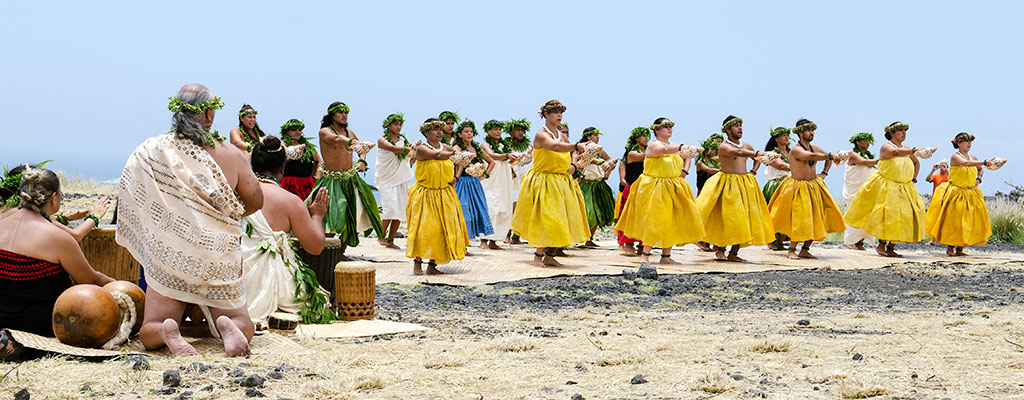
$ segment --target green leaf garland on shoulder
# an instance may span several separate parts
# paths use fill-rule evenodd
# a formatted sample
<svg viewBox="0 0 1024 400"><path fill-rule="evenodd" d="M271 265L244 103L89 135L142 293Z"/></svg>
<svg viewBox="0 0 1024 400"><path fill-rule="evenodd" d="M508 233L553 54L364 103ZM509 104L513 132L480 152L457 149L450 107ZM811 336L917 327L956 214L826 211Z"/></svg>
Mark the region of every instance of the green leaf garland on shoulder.
<svg viewBox="0 0 1024 400"><path fill-rule="evenodd" d="M397 140L392 142L388 129L389 125L395 122L401 122L403 125L405 121L403 113L395 113L388 116L382 123L383 133L382 137L389 143L393 145L397 145ZM401 133L398 134L402 142L402 147L409 147L410 143L405 135ZM404 151L395 153L398 160L403 160L408 156L408 152Z"/></svg>
<svg viewBox="0 0 1024 400"><path fill-rule="evenodd" d="M854 145L852 150L857 154L866 159L871 160L876 159L872 152L868 149L861 149L856 146L856 142L860 140L867 140L869 143L869 145L873 145L875 141L872 133L868 132L862 132L855 135L850 138L850 143Z"/></svg>

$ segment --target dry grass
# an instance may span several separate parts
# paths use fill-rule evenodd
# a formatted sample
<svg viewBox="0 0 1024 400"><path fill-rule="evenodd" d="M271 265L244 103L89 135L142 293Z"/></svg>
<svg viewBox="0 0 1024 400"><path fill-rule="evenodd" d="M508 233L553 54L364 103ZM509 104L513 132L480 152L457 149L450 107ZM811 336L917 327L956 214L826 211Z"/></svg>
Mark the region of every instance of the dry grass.
<svg viewBox="0 0 1024 400"><path fill-rule="evenodd" d="M840 385L839 390L840 395L844 398L853 399L864 399L884 395L890 392L889 390L880 385L859 379L844 379Z"/></svg>
<svg viewBox="0 0 1024 400"><path fill-rule="evenodd" d="M959 319L961 320L957 320L948 322L944 322L943 325L949 327L955 327L968 324L967 320Z"/></svg>
<svg viewBox="0 0 1024 400"><path fill-rule="evenodd" d="M989 240L992 242L1007 242L1020 244L1024 244L1024 205L1019 202L1014 202L1005 198L999 197L987 203L992 231L992 235Z"/></svg>
<svg viewBox="0 0 1024 400"><path fill-rule="evenodd" d="M512 338L506 339L491 347L492 350L515 353L516 352L523 352L533 350L537 346L528 339L520 337L516 338Z"/></svg>
<svg viewBox="0 0 1024 400"><path fill-rule="evenodd" d="M790 351L791 345L789 342L772 342L767 340L757 344L750 349L750 351L763 354L772 353L781 353Z"/></svg>
<svg viewBox="0 0 1024 400"><path fill-rule="evenodd" d="M694 391L699 391L711 394L719 394L730 390L734 388L732 379L726 375L721 373L708 373L696 379L696 380L691 388Z"/></svg>
<svg viewBox="0 0 1024 400"><path fill-rule="evenodd" d="M385 386L382 379L378 377L373 377L361 376L354 381L352 385L352 390L359 391L369 391L383 389Z"/></svg>

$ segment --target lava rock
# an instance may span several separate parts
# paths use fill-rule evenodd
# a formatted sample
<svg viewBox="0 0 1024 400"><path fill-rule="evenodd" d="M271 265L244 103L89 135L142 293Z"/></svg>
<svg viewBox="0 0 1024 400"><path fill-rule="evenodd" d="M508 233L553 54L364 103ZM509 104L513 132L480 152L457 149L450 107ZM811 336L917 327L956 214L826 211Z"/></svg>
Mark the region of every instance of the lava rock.
<svg viewBox="0 0 1024 400"><path fill-rule="evenodd" d="M144 370L150 370L150 364L147 356L141 355L132 355L127 357L123 360L123 364L131 364L133 370L139 371Z"/></svg>
<svg viewBox="0 0 1024 400"><path fill-rule="evenodd" d="M199 390L202 391L207 391L211 392L214 391L214 385L211 384L206 386Z"/></svg>
<svg viewBox="0 0 1024 400"><path fill-rule="evenodd" d="M767 394L759 390L755 389L750 389L746 392L750 397L757 398L767 398Z"/></svg>
<svg viewBox="0 0 1024 400"><path fill-rule="evenodd" d="M588 370L585 366L581 364L577 364L574 368L575 371L580 372L585 372Z"/></svg>
<svg viewBox="0 0 1024 400"><path fill-rule="evenodd" d="M239 367L248 368L252 366L248 363L246 362L242 362L238 364Z"/></svg>
<svg viewBox="0 0 1024 400"><path fill-rule="evenodd" d="M585 397L578 393L576 393L572 395L571 400L585 400Z"/></svg>
<svg viewBox="0 0 1024 400"><path fill-rule="evenodd" d="M916 373L912 373L911 375L911 379L916 379L918 378L918 374Z"/></svg>
<svg viewBox="0 0 1024 400"><path fill-rule="evenodd" d="M295 369L295 367L287 364L282 364L273 369L277 372L283 372L293 370Z"/></svg>
<svg viewBox="0 0 1024 400"><path fill-rule="evenodd" d="M80 392L84 393L93 391L90 385L86 384L85 384L80 388Z"/></svg>
<svg viewBox="0 0 1024 400"><path fill-rule="evenodd" d="M855 361L859 361L863 360L863 355L860 353L855 353L852 357L853 360Z"/></svg>
<svg viewBox="0 0 1024 400"><path fill-rule="evenodd" d="M30 392L26 389L22 389L17 392L16 393L14 397L15 400L30 400Z"/></svg>
<svg viewBox="0 0 1024 400"><path fill-rule="evenodd" d="M240 368L237 368L227 374L230 377L241 377L245 375L245 371Z"/></svg>
<svg viewBox="0 0 1024 400"><path fill-rule="evenodd" d="M765 378L764 378L758 383L761 385L768 385L770 383L769 379Z"/></svg>
<svg viewBox="0 0 1024 400"><path fill-rule="evenodd" d="M267 374L268 378L277 380L285 378L284 377L284 375L280 372L274 371Z"/></svg>
<svg viewBox="0 0 1024 400"><path fill-rule="evenodd" d="M251 388L258 387L262 387L265 382L264 378L257 374L253 374L246 377L239 382L240 386Z"/></svg>
<svg viewBox="0 0 1024 400"><path fill-rule="evenodd" d="M810 321L807 319L802 319L796 322L798 323L795 323L799 326L808 326L810 325Z"/></svg>
<svg viewBox="0 0 1024 400"><path fill-rule="evenodd" d="M164 386L163 388L157 389L152 392L152 394L159 395L167 395L174 394L177 390L171 387Z"/></svg>
<svg viewBox="0 0 1024 400"><path fill-rule="evenodd" d="M566 382L566 385L574 385L578 384L577 382L573 381L572 382L571 380Z"/></svg>
<svg viewBox="0 0 1024 400"><path fill-rule="evenodd" d="M193 394L194 393L190 391L186 391L181 393L176 397L175 396L175 400L191 400Z"/></svg>
<svg viewBox="0 0 1024 400"><path fill-rule="evenodd" d="M164 386L171 387L176 387L180 386L181 381L181 377L180 373L176 370L164 370L162 377Z"/></svg>
<svg viewBox="0 0 1024 400"><path fill-rule="evenodd" d="M201 373L205 372L210 369L210 367L200 362L194 362L183 369L190 372L196 372Z"/></svg>
<svg viewBox="0 0 1024 400"><path fill-rule="evenodd" d="M638 278L638 276L637 272L631 269L625 269L623 270L622 271L623 279L628 280L634 280Z"/></svg>
<svg viewBox="0 0 1024 400"><path fill-rule="evenodd" d="M630 383L635 385L638 384L643 384L648 382L644 377L642 374L637 374L631 379Z"/></svg>
<svg viewBox="0 0 1024 400"><path fill-rule="evenodd" d="M746 378L742 375L738 373L736 373L729 376L736 381L741 381L745 379Z"/></svg>
<svg viewBox="0 0 1024 400"><path fill-rule="evenodd" d="M263 393L253 388L247 388L245 392L245 396L248 397L266 397Z"/></svg>
<svg viewBox="0 0 1024 400"><path fill-rule="evenodd" d="M657 270L653 265L647 264L641 264L637 271L638 277L649 280L657 280L658 276Z"/></svg>

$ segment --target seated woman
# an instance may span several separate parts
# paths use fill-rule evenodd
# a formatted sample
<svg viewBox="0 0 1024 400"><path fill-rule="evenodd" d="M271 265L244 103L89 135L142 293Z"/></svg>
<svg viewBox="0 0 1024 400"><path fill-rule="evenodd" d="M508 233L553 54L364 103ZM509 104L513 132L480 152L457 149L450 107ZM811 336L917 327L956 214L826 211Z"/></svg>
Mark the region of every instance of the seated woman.
<svg viewBox="0 0 1024 400"><path fill-rule="evenodd" d="M304 265L291 246L292 234L309 254L320 254L324 246L324 233L322 220L328 206L329 196L326 191L319 190L307 207L300 198L280 187L279 182L283 174L286 157L281 140L272 136L264 136L252 148L251 166L260 182L264 200L262 209L241 220L245 233L242 238L243 278L249 315L256 325L266 320L270 314L279 310L299 315L305 323L331 322L335 315L330 311L327 294L319 285L315 273Z"/></svg>
<svg viewBox="0 0 1024 400"><path fill-rule="evenodd" d="M29 168L24 171L18 195L21 200L17 210L0 220L0 327L19 330L45 336L53 336L52 321L53 308L57 297L74 284L89 284L104 285L113 279L93 269L86 259L78 243L68 232L56 226L48 217L60 208L62 197L59 180L54 172L44 169Z"/></svg>
<svg viewBox="0 0 1024 400"><path fill-rule="evenodd" d="M71 234L79 243L95 228L99 227L99 219L105 215L109 207L109 200L104 197L87 209L65 214L58 212L49 217L55 225ZM42 169L49 161L46 161L32 166L24 164L5 171L2 184L0 184L0 219L12 215L17 211L22 198L18 195L21 183L21 177L28 168ZM68 227L69 222L81 219L85 219L73 229Z"/></svg>

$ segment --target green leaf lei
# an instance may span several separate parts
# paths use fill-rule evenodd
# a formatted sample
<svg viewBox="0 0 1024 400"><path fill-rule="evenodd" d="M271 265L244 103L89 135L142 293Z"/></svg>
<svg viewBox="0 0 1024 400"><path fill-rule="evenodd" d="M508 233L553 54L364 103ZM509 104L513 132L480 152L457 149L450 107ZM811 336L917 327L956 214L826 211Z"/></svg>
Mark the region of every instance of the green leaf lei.
<svg viewBox="0 0 1024 400"><path fill-rule="evenodd" d="M905 131L910 129L908 124L897 121L890 125L885 128L885 132L890 134L901 130Z"/></svg>
<svg viewBox="0 0 1024 400"><path fill-rule="evenodd" d="M869 149L861 149L856 146L856 142L860 140L867 140L869 143L869 145L873 145L875 141L872 133L868 132L862 132L855 135L850 138L850 143L854 144L853 151L857 154L866 159L871 160L876 157L871 153Z"/></svg>
<svg viewBox="0 0 1024 400"><path fill-rule="evenodd" d="M304 144L305 146L303 154L296 160L305 163L311 162L315 160L316 146L309 141L310 138L302 136L298 139L298 144ZM296 144L294 140L288 134L283 134L281 137L282 142L287 146L292 146Z"/></svg>
<svg viewBox="0 0 1024 400"><path fill-rule="evenodd" d="M813 131L817 130L817 126L816 124L812 122L808 122L793 128L792 132L798 135L805 131L809 131L807 130Z"/></svg>
<svg viewBox="0 0 1024 400"><path fill-rule="evenodd" d="M449 120L453 120L457 125L460 121L460 117L456 112L450 111L446 111L439 114L438 120L445 122Z"/></svg>
<svg viewBox="0 0 1024 400"><path fill-rule="evenodd" d="M506 141L500 138L495 139L488 135L485 140L491 148L492 152L499 154L507 154L511 152L509 145Z"/></svg>
<svg viewBox="0 0 1024 400"><path fill-rule="evenodd" d="M524 133L528 133L530 129L531 123L525 118L520 119L512 119L508 121L504 124L504 129L506 133L511 133L514 127L521 127L524 129Z"/></svg>
<svg viewBox="0 0 1024 400"><path fill-rule="evenodd" d="M387 142L393 145L397 145L396 141L392 141L388 128L389 125L395 122L400 122L404 124L404 113L395 113L390 115L383 121L382 126L384 128L383 137ZM405 135L399 132L399 137L402 141L402 147L406 148L410 146L410 143ZM408 151L403 151L395 153L398 160L403 160L409 156Z"/></svg>
<svg viewBox="0 0 1024 400"><path fill-rule="evenodd" d="M168 109L173 112L186 112L195 114L199 114L209 109L220 109L224 107L224 102L217 96L212 100L195 105L182 101L173 96L169 97L170 103L169 101Z"/></svg>
<svg viewBox="0 0 1024 400"><path fill-rule="evenodd" d="M643 126L638 126L631 131L630 135L627 140L627 143L625 147L626 151L642 151L639 143L637 143L637 139L642 136L650 138L651 134L650 128Z"/></svg>
<svg viewBox="0 0 1024 400"><path fill-rule="evenodd" d="M488 121L484 124L483 128L485 132L490 130L494 128L498 128L504 130L504 123L500 121L494 120L493 119Z"/></svg>
<svg viewBox="0 0 1024 400"><path fill-rule="evenodd" d="M717 140L724 140L724 136L720 134L717 133L713 134L702 143L702 147L705 149L698 158L698 160L706 165L706 166L717 169L721 169L720 161L715 159L710 156L712 150L717 150L719 146Z"/></svg>
<svg viewBox="0 0 1024 400"><path fill-rule="evenodd" d="M297 254L298 242L294 239L289 242L295 254L295 259L291 262L284 260L287 265L296 267L293 277L296 287L294 297L303 299L299 314L305 324L325 324L335 321L339 318L331 311L327 295L319 291L320 286L315 272L306 265Z"/></svg>
<svg viewBox="0 0 1024 400"><path fill-rule="evenodd" d="M520 141L511 136L505 139L505 145L512 151L519 152L523 152L528 151L531 145L531 140L524 135L524 136Z"/></svg>

